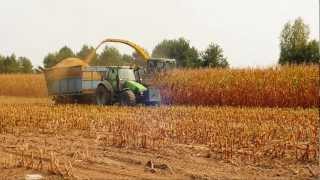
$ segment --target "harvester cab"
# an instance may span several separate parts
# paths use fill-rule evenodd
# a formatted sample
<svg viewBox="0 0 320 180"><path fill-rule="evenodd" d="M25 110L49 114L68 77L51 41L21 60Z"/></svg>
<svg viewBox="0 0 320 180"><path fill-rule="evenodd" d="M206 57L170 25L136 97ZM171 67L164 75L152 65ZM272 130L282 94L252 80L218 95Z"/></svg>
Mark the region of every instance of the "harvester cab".
<svg viewBox="0 0 320 180"><path fill-rule="evenodd" d="M166 71L174 69L176 66L176 61L174 59L156 58L150 58L148 61L146 69L147 73L153 74L152 73L166 72Z"/></svg>

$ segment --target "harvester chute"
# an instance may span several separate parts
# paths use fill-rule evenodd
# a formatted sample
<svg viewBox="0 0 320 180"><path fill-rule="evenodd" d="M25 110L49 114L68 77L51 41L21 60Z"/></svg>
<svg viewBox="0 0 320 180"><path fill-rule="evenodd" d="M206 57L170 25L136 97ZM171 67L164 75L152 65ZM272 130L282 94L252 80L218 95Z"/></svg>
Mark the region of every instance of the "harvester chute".
<svg viewBox="0 0 320 180"><path fill-rule="evenodd" d="M120 43L125 44L131 47L136 50L137 53L146 61L148 61L150 58L150 56L143 48L136 44L127 40L118 39L114 39L110 38L108 39L106 39L99 44L88 56L85 60L86 63L90 64L91 60L93 59L96 54L96 52L104 43L111 42Z"/></svg>

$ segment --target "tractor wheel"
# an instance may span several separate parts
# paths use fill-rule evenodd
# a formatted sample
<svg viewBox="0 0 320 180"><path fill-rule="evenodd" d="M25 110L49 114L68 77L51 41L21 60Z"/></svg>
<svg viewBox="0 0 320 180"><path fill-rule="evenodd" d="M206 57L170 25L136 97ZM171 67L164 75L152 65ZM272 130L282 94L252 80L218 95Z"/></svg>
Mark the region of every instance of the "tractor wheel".
<svg viewBox="0 0 320 180"><path fill-rule="evenodd" d="M96 100L96 104L99 105L107 105L111 104L111 95L110 91L106 90L108 89L104 87L106 86L100 85L99 85L96 90L95 98Z"/></svg>
<svg viewBox="0 0 320 180"><path fill-rule="evenodd" d="M136 97L134 93L130 90L127 90L120 93L120 105L123 106L134 106L136 103Z"/></svg>

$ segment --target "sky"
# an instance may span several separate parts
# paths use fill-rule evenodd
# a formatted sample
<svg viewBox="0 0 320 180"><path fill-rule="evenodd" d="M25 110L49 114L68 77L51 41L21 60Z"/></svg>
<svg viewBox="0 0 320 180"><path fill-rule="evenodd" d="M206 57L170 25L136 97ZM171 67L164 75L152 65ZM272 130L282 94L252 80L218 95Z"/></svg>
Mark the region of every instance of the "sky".
<svg viewBox="0 0 320 180"><path fill-rule="evenodd" d="M133 41L150 51L160 42L164 39L175 39L181 37L188 39L193 46L202 51L212 42L217 43L222 47L231 67L267 67L277 64L279 53L279 39L280 33L285 23L298 17L302 17L306 24L310 26L311 38L319 39L319 15L318 0L183 0L141 0L135 1L127 0L11 0L2 0L0 8L0 55L9 55L14 53L18 56L27 56L35 66L42 65L43 59L49 52L55 52L65 45L69 46L72 50L77 51L85 44L95 46L105 38L120 38ZM123 45L110 44L120 49L121 53L132 53L132 49Z"/></svg>

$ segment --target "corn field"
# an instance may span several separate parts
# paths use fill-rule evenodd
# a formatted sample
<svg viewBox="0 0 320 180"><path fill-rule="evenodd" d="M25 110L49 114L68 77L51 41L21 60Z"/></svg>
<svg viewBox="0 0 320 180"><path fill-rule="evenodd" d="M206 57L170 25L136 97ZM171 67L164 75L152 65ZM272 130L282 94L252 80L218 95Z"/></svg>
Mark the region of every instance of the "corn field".
<svg viewBox="0 0 320 180"><path fill-rule="evenodd" d="M250 161L258 161L263 158L309 161L316 162L319 152L318 134L319 130L319 117L316 109L288 109L266 108L250 108L216 107L212 108L202 107L171 107L151 108L135 107L131 108L70 105L64 105L58 106L46 104L2 104L0 108L0 133L18 135L30 132L44 134L62 134L74 130L81 130L92 136L103 140L104 146L142 148L158 150L173 144L196 144L208 146L212 155L224 159L240 158Z"/></svg>
<svg viewBox="0 0 320 180"><path fill-rule="evenodd" d="M150 166L154 176L150 176L149 169L136 171L153 157L158 157L174 167L167 179L181 179L203 177L199 172L208 167L207 174L218 169L210 165L221 165L221 162L228 162L220 168L240 169L249 176L242 176L243 180L252 175L251 167L258 169L253 173L264 173L269 175L271 168L275 171L279 168L284 172L280 176L301 178L318 176L319 141L320 121L318 112L319 72L316 66L297 66L271 69L224 69L176 70L155 78L153 82L161 89L164 103L169 104L157 108L140 106L135 107L80 105L75 104L55 105L48 97L43 75L0 75L0 155L0 170L10 175L13 169L22 168L52 175L53 179L58 177L86 179L92 175L85 176L86 173L101 173L101 177L105 177L104 173L128 178L127 174L144 174L145 179L158 177L167 171L156 169L162 165ZM180 174L179 178L175 178L174 173ZM129 171L133 165L134 172ZM222 173L220 178L226 177ZM226 171L228 177L230 172Z"/></svg>
<svg viewBox="0 0 320 180"><path fill-rule="evenodd" d="M46 97L47 95L47 91L44 77L43 75L23 74L3 74L1 75L0 76L0 96L10 96L31 97Z"/></svg>
<svg viewBox="0 0 320 180"><path fill-rule="evenodd" d="M167 74L156 77L153 81L154 85L159 87L161 90L163 102L167 104L180 105L207 105L248 106L271 107L317 107L319 104L318 94L320 85L319 70L317 66L298 66L286 67L281 67L265 69L212 69L190 70L176 70ZM0 96L46 97L47 93L45 81L43 75L0 75Z"/></svg>
<svg viewBox="0 0 320 180"><path fill-rule="evenodd" d="M210 105L245 106L276 107L317 107L319 104L318 91L319 93L319 70L317 66L298 66L286 67L281 67L265 69L212 69L190 70L176 70L167 74L156 77L153 83L160 88L163 98L163 102L167 104L186 105ZM43 75L0 75L0 96L47 97L46 85Z"/></svg>
<svg viewBox="0 0 320 180"><path fill-rule="evenodd" d="M319 70L317 66L287 66L281 67L265 69L213 69L191 70L177 70L165 75L156 78L154 84L161 88L164 102L168 104L199 105L210 105L245 106L274 107L317 107L319 104L318 94L320 85Z"/></svg>

